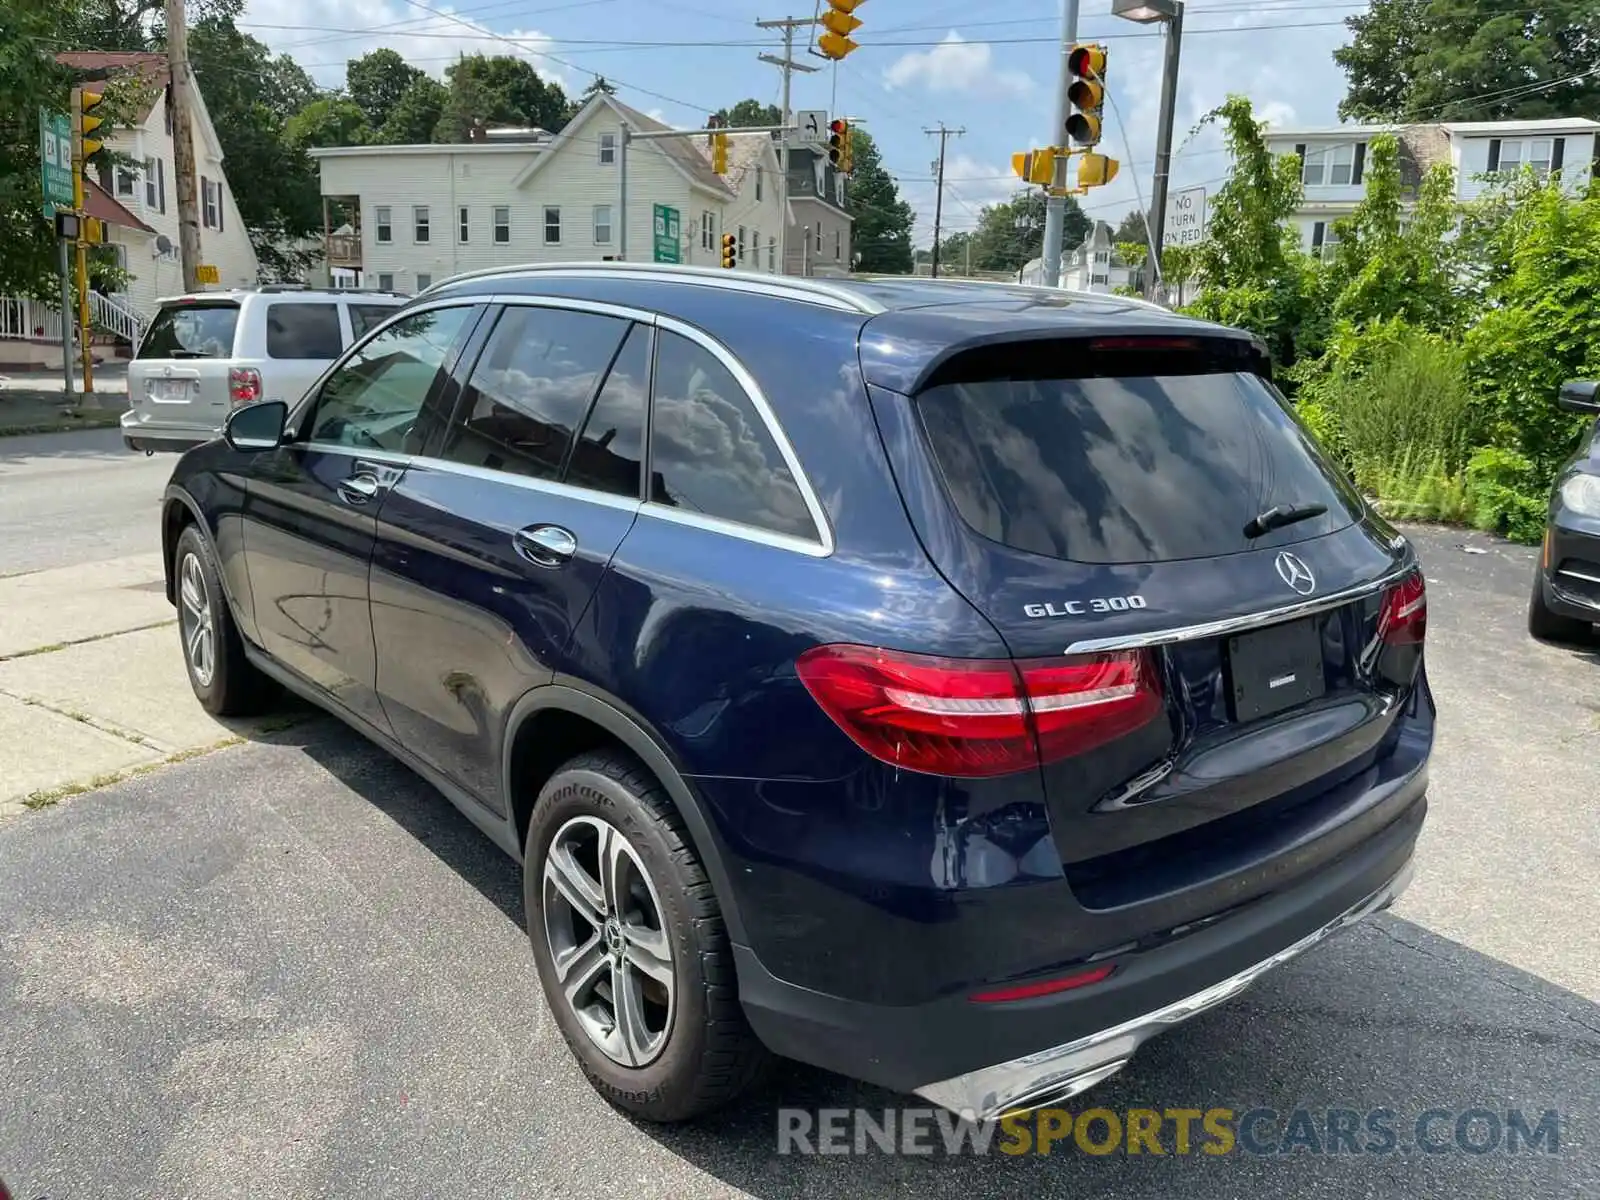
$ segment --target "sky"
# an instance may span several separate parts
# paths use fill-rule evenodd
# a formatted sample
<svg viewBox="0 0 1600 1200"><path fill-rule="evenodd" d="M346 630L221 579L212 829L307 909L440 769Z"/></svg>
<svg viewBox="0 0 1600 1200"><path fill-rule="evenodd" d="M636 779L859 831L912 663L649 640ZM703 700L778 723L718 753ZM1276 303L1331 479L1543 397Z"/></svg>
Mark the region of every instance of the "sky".
<svg viewBox="0 0 1600 1200"><path fill-rule="evenodd" d="M324 88L342 87L345 60L387 46L436 76L460 53L520 54L574 95L602 73L626 103L679 127L702 127L708 113L747 97L777 103L781 73L757 55L782 50L779 31L757 29L756 20L811 15L817 0L792 0L789 8L764 0L526 0L398 0L247 0L240 28L299 61ZM1052 128L1061 57L1060 0L1012 0L1007 5L937 0L862 0L856 51L836 66L806 53L807 31L797 33L797 58L822 69L794 76L792 106L844 115L872 133L887 167L916 211L915 243L931 243L939 138L924 131L940 124L965 131L947 140L942 230L946 234L975 227L983 205L1008 200L1024 186L1010 171L1012 153L1064 141ZM1191 0L1186 11L1170 189L1219 185L1228 163L1215 128L1190 136L1200 118L1233 91L1249 95L1259 116L1280 127L1333 125L1346 82L1331 53L1349 37L1341 21L1366 5L1325 0ZM1156 140L1162 47L1157 31L1110 15L1110 0L1082 0L1077 39L1107 45L1109 94L1102 151L1121 161L1114 183L1079 199L1088 212L1114 223L1149 195Z"/></svg>

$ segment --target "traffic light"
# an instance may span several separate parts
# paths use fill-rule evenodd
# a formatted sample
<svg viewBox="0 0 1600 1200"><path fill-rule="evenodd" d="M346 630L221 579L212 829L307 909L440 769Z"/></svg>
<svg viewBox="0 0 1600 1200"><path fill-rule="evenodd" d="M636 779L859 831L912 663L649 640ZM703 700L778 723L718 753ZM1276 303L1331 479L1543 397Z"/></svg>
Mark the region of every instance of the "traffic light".
<svg viewBox="0 0 1600 1200"><path fill-rule="evenodd" d="M102 140L91 136L103 123L103 117L94 114L104 101L103 94L78 88L75 110L76 124L74 135L78 145L77 162L85 164L105 147Z"/></svg>
<svg viewBox="0 0 1600 1200"><path fill-rule="evenodd" d="M860 47L848 35L862 25L862 20L852 14L865 0L826 0L827 10L820 16L820 23L826 31L818 37L817 47L822 56L835 61L841 60Z"/></svg>
<svg viewBox="0 0 1600 1200"><path fill-rule="evenodd" d="M829 163L837 169L843 171L849 171L850 149L850 128L848 122L840 117L830 121L829 129L828 150Z"/></svg>
<svg viewBox="0 0 1600 1200"><path fill-rule="evenodd" d="M1065 132L1068 138L1081 145L1090 146L1097 144L1101 138L1105 97L1105 72L1107 61L1105 47L1094 44L1078 44L1069 52L1067 66L1071 81L1066 95L1074 110L1067 118Z"/></svg>
<svg viewBox="0 0 1600 1200"><path fill-rule="evenodd" d="M729 136L724 132L718 131L712 134L712 161L713 171L717 174L722 175L727 173L728 165Z"/></svg>
<svg viewBox="0 0 1600 1200"><path fill-rule="evenodd" d="M1118 160L1096 153L1085 153L1079 158L1078 177L1077 181L1079 188L1083 189L1107 185L1116 177L1120 165Z"/></svg>
<svg viewBox="0 0 1600 1200"><path fill-rule="evenodd" d="M736 266L737 258L737 239L733 233L724 233L721 240L721 266L726 269L732 269Z"/></svg>
<svg viewBox="0 0 1600 1200"><path fill-rule="evenodd" d="M1013 171L1026 182L1048 187L1053 184L1057 152L1055 148L1047 148L1012 155Z"/></svg>

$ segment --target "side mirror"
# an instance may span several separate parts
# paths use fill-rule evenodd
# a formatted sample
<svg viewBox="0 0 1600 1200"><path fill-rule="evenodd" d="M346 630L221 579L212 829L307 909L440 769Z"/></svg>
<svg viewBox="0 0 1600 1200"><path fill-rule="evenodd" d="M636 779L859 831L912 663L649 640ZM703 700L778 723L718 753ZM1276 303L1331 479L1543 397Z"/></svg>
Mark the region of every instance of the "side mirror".
<svg viewBox="0 0 1600 1200"><path fill-rule="evenodd" d="M1566 382L1561 386L1558 397L1558 404L1562 409L1589 414L1600 414L1600 397L1596 394L1600 383L1594 380L1585 381L1576 380Z"/></svg>
<svg viewBox="0 0 1600 1200"><path fill-rule="evenodd" d="M274 449L282 443L288 411L288 405L283 400L265 400L246 405L231 412L223 424L223 436L230 448L236 451L257 451Z"/></svg>

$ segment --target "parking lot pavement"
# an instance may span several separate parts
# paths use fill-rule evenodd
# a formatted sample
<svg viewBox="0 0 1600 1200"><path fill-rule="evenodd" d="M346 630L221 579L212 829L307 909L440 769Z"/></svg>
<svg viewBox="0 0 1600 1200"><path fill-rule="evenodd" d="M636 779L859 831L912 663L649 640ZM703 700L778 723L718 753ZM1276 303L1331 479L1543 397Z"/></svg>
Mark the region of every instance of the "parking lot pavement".
<svg viewBox="0 0 1600 1200"><path fill-rule="evenodd" d="M1064 1141L1049 1154L914 1155L779 1155L779 1109L898 1108L908 1100L799 1066L784 1066L743 1106L683 1130L636 1126L600 1101L583 1080L541 1005L521 921L518 870L420 779L325 719L0 823L0 1173L18 1197L432 1196L845 1197L1295 1197L1544 1198L1600 1195L1600 933L1593 918L1600 825L1583 769L1593 758L1600 665L1592 655L1531 644L1519 625L1531 554L1459 534L1417 533L1430 579L1429 666L1443 721L1417 881L1398 906L1261 981L1250 993L1145 1047L1127 1070L1073 1107L1275 1110L1232 1155L1088 1154ZM1448 1142L1458 1112L1560 1112L1556 1152L1468 1152ZM1327 1109L1390 1110L1394 1151L1276 1153L1300 1108L1325 1143ZM1449 1146L1437 1154L1412 1147L1418 1118L1433 1108L1431 1131Z"/></svg>

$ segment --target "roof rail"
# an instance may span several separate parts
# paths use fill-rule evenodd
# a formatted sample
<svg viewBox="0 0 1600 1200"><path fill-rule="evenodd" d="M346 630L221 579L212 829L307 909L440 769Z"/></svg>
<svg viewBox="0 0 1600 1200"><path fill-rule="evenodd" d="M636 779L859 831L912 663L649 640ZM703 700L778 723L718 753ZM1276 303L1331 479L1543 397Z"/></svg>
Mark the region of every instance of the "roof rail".
<svg viewBox="0 0 1600 1200"><path fill-rule="evenodd" d="M417 296L428 296L450 285L469 280L535 274L579 278L597 278L624 275L643 280L670 281L785 297L863 315L876 315L886 308L853 289L818 279L679 264L634 263L610 261L581 261L561 263L535 263L497 266L457 274L436 283Z"/></svg>

